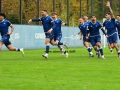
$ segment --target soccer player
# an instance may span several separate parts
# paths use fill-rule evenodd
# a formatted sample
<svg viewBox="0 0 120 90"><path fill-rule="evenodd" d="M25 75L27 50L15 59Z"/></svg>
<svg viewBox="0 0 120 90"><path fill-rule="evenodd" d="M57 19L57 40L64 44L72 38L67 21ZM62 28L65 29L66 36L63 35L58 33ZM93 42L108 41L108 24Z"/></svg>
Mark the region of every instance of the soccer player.
<svg viewBox="0 0 120 90"><path fill-rule="evenodd" d="M55 12L52 13L52 17L53 19L55 24L55 28L53 29L54 35L54 37L52 41L51 42L52 45L54 45L54 40L57 44L59 42L60 43L60 41L62 37L61 24L64 25L68 25L66 23L59 19L57 19L57 13ZM60 46L65 44L64 43L66 42L62 43L60 44L62 45L59 44L58 47L59 48L62 53L63 51L63 54L66 54L66 59L68 56L68 54L62 46Z"/></svg>
<svg viewBox="0 0 120 90"><path fill-rule="evenodd" d="M88 20L88 16L86 15L83 16L84 23L90 24L88 23L91 21Z"/></svg>
<svg viewBox="0 0 120 90"><path fill-rule="evenodd" d="M106 34L103 28L102 29L102 25L96 20L96 16L94 15L91 16L91 21L88 26L87 37L86 37L88 40L88 33L89 35L90 43L91 43L95 51L98 53L98 58L100 58L100 55L99 54L101 54L103 61L105 59L104 56L103 50L101 44L101 38L99 30L100 28L105 35L106 35ZM97 46L99 48L97 51ZM99 53L99 52L100 52L101 53Z"/></svg>
<svg viewBox="0 0 120 90"><path fill-rule="evenodd" d="M79 21L80 25L78 26L80 30L81 31L77 34L80 34L80 39L81 41L83 35L83 44L87 49L91 57L95 57L94 56L90 47L89 46L89 41L90 40L86 39L87 33L87 28L88 24L86 22L85 24L83 18L80 18Z"/></svg>
<svg viewBox="0 0 120 90"><path fill-rule="evenodd" d="M86 15L83 16L84 23L88 26L89 25L90 21L88 20L88 16ZM89 45L92 51L91 45L90 42L89 42ZM88 40L89 41L89 40Z"/></svg>
<svg viewBox="0 0 120 90"><path fill-rule="evenodd" d="M0 32L2 37L0 41L0 52L2 48L3 43L10 51L16 51L21 52L24 57L24 50L22 47L21 49L13 47L11 44L10 40L9 42L10 36L14 30L14 26L12 25L10 21L6 20L5 17L6 17L5 14L0 12ZM9 32L9 28L10 26L11 30Z"/></svg>
<svg viewBox="0 0 120 90"><path fill-rule="evenodd" d="M116 28L117 26L118 35L120 41L120 15L117 15Z"/></svg>
<svg viewBox="0 0 120 90"><path fill-rule="evenodd" d="M110 12L111 13L106 13L105 17L106 17L107 20L103 23L103 26L106 28L108 37L108 42L110 43L111 46L112 44L114 45L110 47L114 48L113 47L116 49L116 50L118 54L118 57L120 57L120 52L117 42L118 38L117 37L116 25L115 21L115 17L111 8L110 3L111 2L107 1L107 5L105 5L109 8Z"/></svg>
<svg viewBox="0 0 120 90"><path fill-rule="evenodd" d="M53 30L55 28L55 24L52 18L48 15L47 10L43 10L41 12L42 17L41 18L31 19L28 21L29 24L30 22L38 22L41 21L43 25L44 33L45 33L46 39L45 39L45 44L46 44L46 53L42 55L43 57L47 59L48 58L49 49L50 49L50 43L53 38ZM57 45L60 45L63 44L63 43L58 42L58 44L56 43ZM65 46L67 47L66 43L64 43ZM55 44L55 43L54 44Z"/></svg>

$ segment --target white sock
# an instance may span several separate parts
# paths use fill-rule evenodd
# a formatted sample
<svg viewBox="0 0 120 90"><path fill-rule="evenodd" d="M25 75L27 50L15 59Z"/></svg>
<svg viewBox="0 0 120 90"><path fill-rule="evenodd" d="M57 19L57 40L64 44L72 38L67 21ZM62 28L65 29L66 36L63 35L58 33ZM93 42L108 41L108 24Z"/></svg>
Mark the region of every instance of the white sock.
<svg viewBox="0 0 120 90"><path fill-rule="evenodd" d="M48 55L48 53L44 54L47 55Z"/></svg>
<svg viewBox="0 0 120 90"><path fill-rule="evenodd" d="M91 51L90 54L93 54Z"/></svg>

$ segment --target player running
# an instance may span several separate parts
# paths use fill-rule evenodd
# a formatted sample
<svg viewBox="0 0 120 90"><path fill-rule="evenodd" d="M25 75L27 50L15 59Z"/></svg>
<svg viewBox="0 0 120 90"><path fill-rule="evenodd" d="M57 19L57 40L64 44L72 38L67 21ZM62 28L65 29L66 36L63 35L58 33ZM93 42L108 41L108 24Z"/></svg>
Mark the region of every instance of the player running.
<svg viewBox="0 0 120 90"><path fill-rule="evenodd" d="M114 45L110 47L114 48L112 47L116 48L116 50L118 53L118 57L120 57L120 52L117 42L118 41L116 28L115 17L111 8L110 3L111 2L107 1L107 5L105 5L109 8L110 12L111 13L106 13L106 15L105 16L107 20L103 23L103 26L106 28L108 37L108 41L110 44L111 46L112 44Z"/></svg>
<svg viewBox="0 0 120 90"><path fill-rule="evenodd" d="M68 54L65 49L61 45L64 45L64 43L66 43L66 42L62 43L60 41L62 37L62 31L61 31L61 23L62 25L67 25L65 22L62 21L63 20L57 19L57 13L55 12L52 13L52 18L53 18L55 25L55 28L53 29L53 32L54 32L54 39L51 42L52 45L54 45L54 40L56 43L59 43L58 47L62 53L62 54L65 54L66 55L66 58L68 57ZM66 46L67 44L65 44ZM60 43L61 43L61 44ZM67 48L68 48L68 47Z"/></svg>
<svg viewBox="0 0 120 90"><path fill-rule="evenodd" d="M88 20L88 16L86 15L83 16L84 23L88 26L89 25L90 21ZM89 46L91 48L92 51L92 48L90 42L89 42ZM88 40L89 41L89 40Z"/></svg>
<svg viewBox="0 0 120 90"><path fill-rule="evenodd" d="M88 20L88 16L86 15L83 16L84 23L90 24L88 23L91 21Z"/></svg>
<svg viewBox="0 0 120 90"><path fill-rule="evenodd" d="M10 51L16 51L21 52L24 57L24 50L22 47L21 49L13 47L11 44L10 40L9 42L10 36L14 30L14 27L11 23L11 22L5 19L5 14L0 12L0 32L2 37L0 41L0 52L2 48L3 43ZM11 27L11 31L9 33L9 27Z"/></svg>
<svg viewBox="0 0 120 90"><path fill-rule="evenodd" d="M80 18L79 21L80 25L78 26L80 30L81 31L77 34L80 34L80 39L81 41L83 35L83 44L87 49L91 57L95 57L94 56L90 47L89 46L89 41L90 40L86 39L87 33L87 28L88 24L86 22L85 24L83 18Z"/></svg>
<svg viewBox="0 0 120 90"><path fill-rule="evenodd" d="M105 35L106 35L106 34L100 23L97 21L96 20L96 16L94 15L91 16L91 21L88 26L87 37L86 37L88 40L88 34L91 34L89 36L90 42L92 45L94 49L98 54L98 58L100 58L100 53L102 58L104 60L105 59L104 56L103 50L101 44L101 38L99 30L100 28ZM97 49L98 46L98 51Z"/></svg>
<svg viewBox="0 0 120 90"><path fill-rule="evenodd" d="M118 35L120 41L120 15L117 15L116 28L117 26Z"/></svg>
<svg viewBox="0 0 120 90"><path fill-rule="evenodd" d="M41 13L42 17L41 18L31 19L28 21L28 23L33 22L37 22L41 21L43 25L44 32L46 37L45 41L46 47L46 53L42 55L43 57L47 59L48 57L50 47L50 43L53 38L54 33L53 32L54 27L55 29L55 24L52 18L48 15L47 10L42 10ZM56 44L57 45L61 45L61 43L60 42L56 43L54 41L54 46ZM66 43L63 43L65 44L63 45L67 47Z"/></svg>

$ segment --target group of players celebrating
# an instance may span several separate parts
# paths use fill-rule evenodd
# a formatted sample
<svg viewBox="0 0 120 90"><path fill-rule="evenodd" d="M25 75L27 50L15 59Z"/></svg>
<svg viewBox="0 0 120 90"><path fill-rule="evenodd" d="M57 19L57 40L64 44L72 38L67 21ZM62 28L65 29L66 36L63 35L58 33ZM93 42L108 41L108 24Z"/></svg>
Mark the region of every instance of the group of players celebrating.
<svg viewBox="0 0 120 90"><path fill-rule="evenodd" d="M110 12L111 13L106 13L105 18L106 16L106 20L103 24L102 26L96 19L96 16L94 15L91 16L91 21L88 21L88 17L87 16L83 16L85 17L79 19L80 24L79 26L80 32L77 34L80 34L80 38L81 40L83 35L83 43L84 45L87 49L90 54L91 58L92 57L94 56L92 52L92 50L89 46L89 42L90 42L96 52L96 53L98 56L99 59L101 54L101 58L104 59L105 59L103 51L101 44L101 38L99 30L101 29L105 36L106 36L107 40L111 53L113 52L112 49L113 48L115 48L118 54L118 57L120 57L120 52L119 47L117 42L118 40L118 34L119 36L120 39L120 15L117 15L117 21L115 21L115 17L111 8L110 3L108 0L106 6L109 8ZM106 31L108 32L105 32ZM118 30L118 33L117 32Z"/></svg>
<svg viewBox="0 0 120 90"><path fill-rule="evenodd" d="M60 41L62 37L61 25L66 25L66 23L59 19L57 19L57 13L55 12L52 13L52 18L48 15L47 10L42 10L41 12L42 18L31 19L27 22L29 23L34 22L40 22L38 21L42 22L43 27L46 38L45 40L46 48L46 53L42 55L43 57L47 59L48 57L49 52L50 48L50 44L53 45L59 46L58 47L62 53L63 54L67 55L66 56L66 58L68 58L68 54L65 49L64 49L62 45L64 45L67 49L68 47L66 42L64 42L64 43Z"/></svg>
<svg viewBox="0 0 120 90"><path fill-rule="evenodd" d="M111 53L113 52L112 49L115 48L118 54L118 57L120 57L120 52L119 47L117 42L118 40L118 34L120 39L120 15L117 15L117 21L115 21L115 17L111 8L110 3L108 0L106 6L109 8L110 12L111 13L106 13L105 18L106 16L106 21L105 21L102 26L96 19L96 16L94 15L91 16L91 21L88 20L88 16L84 16L84 17L79 19L79 23L80 23L79 27L80 31L78 34L80 34L80 39L84 38L83 39L83 43L84 45L87 49L91 57L94 57L94 54L92 53L92 49L89 45L90 42L91 44L96 52L96 53L98 56L99 59L100 57L100 55L103 60L105 59L103 50L101 44L101 38L99 30L102 30L107 39L107 40ZM52 17L49 16L47 12L47 10L42 10L41 13L42 17L41 18L31 19L27 22L29 23L34 22L38 22L40 21L42 23L44 31L46 37L45 39L46 49L46 53L42 55L43 57L47 59L48 57L49 52L50 48L50 44L53 45L58 46L58 47L62 53L66 55L66 57L68 57L68 53L66 51L63 47L64 45L67 49L68 47L66 42L61 42L62 35L61 26L62 25L67 25L67 23L66 23L61 20L57 18L57 13L55 12L52 13ZM24 55L24 50L22 47L21 49L13 47L11 44L10 40L9 42L10 36L14 30L14 26L7 20L5 19L5 15L4 13L0 13L0 31L2 38L0 41L0 50L2 49L2 45L5 44L5 45L9 50L14 51L18 51L22 52L23 57ZM9 29L9 25L11 28L10 32ZM104 28L105 26L105 30Z"/></svg>

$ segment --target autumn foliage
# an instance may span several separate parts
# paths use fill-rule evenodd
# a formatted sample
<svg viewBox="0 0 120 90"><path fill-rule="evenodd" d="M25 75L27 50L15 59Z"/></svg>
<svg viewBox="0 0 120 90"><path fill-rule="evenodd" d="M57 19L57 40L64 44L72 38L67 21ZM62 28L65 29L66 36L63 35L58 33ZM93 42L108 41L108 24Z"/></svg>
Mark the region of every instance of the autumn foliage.
<svg viewBox="0 0 120 90"><path fill-rule="evenodd" d="M47 9L48 11L48 12L50 16L52 11L53 13L53 0L40 0L40 3L38 3L38 0L22 0L22 24L27 24L27 21L31 18L35 18L40 17L40 11L43 9ZM7 13L7 19L9 19L12 23L19 24L20 22L20 0L2 0L2 13L3 11L6 15ZM78 20L80 16L80 0L69 0L69 8L70 12L69 16L70 24L71 26L74 20L75 24L76 25L78 24ZM102 4L102 0L97 0L93 0L93 14L95 14L97 16L98 20L102 20L103 16L104 16L105 12L108 12L108 10L105 5L107 0L103 0L104 1ZM54 0L55 2L55 10L58 14L59 18L60 18L64 21L67 22L67 0ZM81 5L82 9L82 16L85 15L86 15L90 16L91 14L91 0L82 0L82 7ZM115 14L116 15L120 13L120 0L112 0L112 7ZM39 8L38 6L39 4Z"/></svg>

